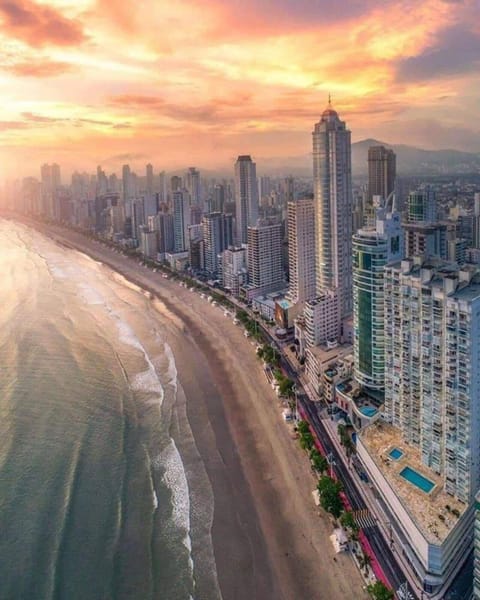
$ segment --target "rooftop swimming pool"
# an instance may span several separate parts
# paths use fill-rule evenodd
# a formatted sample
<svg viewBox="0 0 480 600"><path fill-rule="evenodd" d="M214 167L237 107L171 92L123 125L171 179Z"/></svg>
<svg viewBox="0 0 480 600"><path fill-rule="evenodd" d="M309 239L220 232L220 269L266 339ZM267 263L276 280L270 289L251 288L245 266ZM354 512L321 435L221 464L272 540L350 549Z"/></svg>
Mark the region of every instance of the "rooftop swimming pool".
<svg viewBox="0 0 480 600"><path fill-rule="evenodd" d="M396 460L400 459L403 455L404 454L403 451L398 448L393 448L389 453L389 457L390 457L395 460Z"/></svg>
<svg viewBox="0 0 480 600"><path fill-rule="evenodd" d="M428 493L435 487L435 483L425 477L410 467L405 467L399 474L410 483L414 485L424 492Z"/></svg>
<svg viewBox="0 0 480 600"><path fill-rule="evenodd" d="M359 408L360 412L367 417L373 417L378 412L377 409L371 406L364 406Z"/></svg>

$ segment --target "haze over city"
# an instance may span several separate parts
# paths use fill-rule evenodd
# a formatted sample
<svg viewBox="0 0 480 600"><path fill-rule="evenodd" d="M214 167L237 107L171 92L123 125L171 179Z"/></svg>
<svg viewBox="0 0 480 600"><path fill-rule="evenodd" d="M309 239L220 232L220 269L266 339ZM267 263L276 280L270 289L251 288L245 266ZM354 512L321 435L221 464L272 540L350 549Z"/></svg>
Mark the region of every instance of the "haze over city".
<svg viewBox="0 0 480 600"><path fill-rule="evenodd" d="M377 1L328 3L303 0L271 0L234 2L182 0L174 3L161 1L59 0L0 2L3 116L0 122L1 174L32 175L32 166L47 161L61 162L65 172L79 168L91 169L98 164L116 170L123 161L136 167L150 160L167 169L183 168L188 163L211 169L230 168L235 156L243 152L252 153L260 164L262 158L295 156L309 153L311 126L325 106L330 92L335 106L348 120L354 141L369 137L392 143L405 143L426 148L450 148L479 152L480 38L477 0L453 1L442 0L382 2Z"/></svg>

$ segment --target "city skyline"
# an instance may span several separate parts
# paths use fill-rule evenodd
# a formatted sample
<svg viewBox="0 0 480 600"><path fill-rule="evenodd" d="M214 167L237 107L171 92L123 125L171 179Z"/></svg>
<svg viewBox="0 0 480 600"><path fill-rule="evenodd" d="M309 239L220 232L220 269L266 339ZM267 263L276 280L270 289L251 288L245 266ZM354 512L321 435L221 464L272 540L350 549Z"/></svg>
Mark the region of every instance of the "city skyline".
<svg viewBox="0 0 480 600"><path fill-rule="evenodd" d="M204 168L226 168L239 154L250 153L258 163L270 157L285 158L310 153L308 128L319 117L331 92L334 106L348 122L355 141L367 137L430 148L454 148L480 152L478 129L478 57L480 53L480 34L474 30L475 1L429 0L420 4L400 1L385 5L371 0L357 5L344 2L325 8L321 3L284 1L255 3L183 0L172 6L162 2L145 2L141 10L130 2L51 0L45 1L19 0L0 3L2 54L3 113L0 125L2 152L0 179L13 172L26 176L25 165L58 162L67 172L77 168L92 170L99 164L109 171L128 161L134 170L150 161L160 169L178 169L189 163Z"/></svg>

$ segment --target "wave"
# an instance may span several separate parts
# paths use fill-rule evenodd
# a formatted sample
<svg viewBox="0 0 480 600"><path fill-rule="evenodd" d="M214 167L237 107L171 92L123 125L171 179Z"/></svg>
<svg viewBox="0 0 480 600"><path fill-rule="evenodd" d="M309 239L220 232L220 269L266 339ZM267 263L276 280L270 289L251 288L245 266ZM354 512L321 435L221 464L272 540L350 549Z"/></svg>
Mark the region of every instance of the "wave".
<svg viewBox="0 0 480 600"><path fill-rule="evenodd" d="M193 560L191 554L192 547L190 535L190 498L188 484L183 463L173 438L170 442L158 457L154 464L162 465L165 470L163 480L172 492L172 519L177 528L182 529L185 533L183 543L189 553L189 559L191 574L193 577Z"/></svg>

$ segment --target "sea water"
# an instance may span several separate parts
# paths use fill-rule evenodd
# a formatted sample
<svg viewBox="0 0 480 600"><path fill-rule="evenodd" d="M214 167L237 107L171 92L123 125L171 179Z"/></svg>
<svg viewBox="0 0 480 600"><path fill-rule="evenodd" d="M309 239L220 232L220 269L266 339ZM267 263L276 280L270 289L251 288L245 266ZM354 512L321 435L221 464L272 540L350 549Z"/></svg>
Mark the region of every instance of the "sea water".
<svg viewBox="0 0 480 600"><path fill-rule="evenodd" d="M0 600L91 600L220 598L209 534L193 545L199 550L193 556L191 514L200 515L202 531L209 533L213 502L208 481L196 463L195 482L199 489L192 490L177 444L171 433L172 418L181 425L182 444L194 443L183 409L177 414L177 404L183 392L177 378L175 359L168 343L169 318L159 313L145 294L102 265L80 253L58 245L32 229L0 219ZM200 504L192 510L191 497Z"/></svg>

